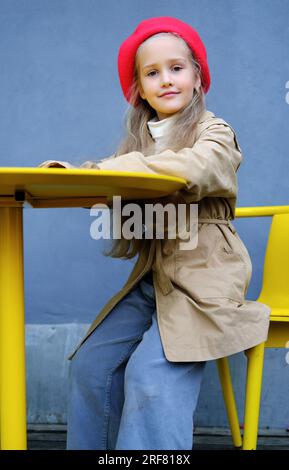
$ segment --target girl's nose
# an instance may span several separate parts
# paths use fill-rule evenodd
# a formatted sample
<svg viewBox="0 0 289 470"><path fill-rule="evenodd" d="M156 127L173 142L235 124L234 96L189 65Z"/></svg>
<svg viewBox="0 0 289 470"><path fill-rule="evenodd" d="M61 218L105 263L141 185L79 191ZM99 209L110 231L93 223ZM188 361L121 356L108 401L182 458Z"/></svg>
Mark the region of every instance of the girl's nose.
<svg viewBox="0 0 289 470"><path fill-rule="evenodd" d="M172 80L170 75L169 72L163 72L161 76L161 79L162 85L170 85L172 84Z"/></svg>

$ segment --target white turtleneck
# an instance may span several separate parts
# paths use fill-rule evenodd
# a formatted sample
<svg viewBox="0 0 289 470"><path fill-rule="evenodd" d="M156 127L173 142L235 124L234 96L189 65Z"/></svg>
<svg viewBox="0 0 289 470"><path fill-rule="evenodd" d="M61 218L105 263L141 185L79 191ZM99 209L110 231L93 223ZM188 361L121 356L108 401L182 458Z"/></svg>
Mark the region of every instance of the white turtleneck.
<svg viewBox="0 0 289 470"><path fill-rule="evenodd" d="M161 145L161 141L164 136L166 135L174 121L175 115L169 117L162 120L158 120L157 116L155 117L151 120L147 122L148 127L152 137L155 142L155 148L156 152L157 152Z"/></svg>

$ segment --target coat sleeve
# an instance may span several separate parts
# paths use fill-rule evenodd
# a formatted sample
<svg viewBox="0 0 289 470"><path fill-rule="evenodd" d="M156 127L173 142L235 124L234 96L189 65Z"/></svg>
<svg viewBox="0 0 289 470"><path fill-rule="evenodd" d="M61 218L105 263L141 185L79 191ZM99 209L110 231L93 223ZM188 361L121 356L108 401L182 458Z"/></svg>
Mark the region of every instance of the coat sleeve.
<svg viewBox="0 0 289 470"><path fill-rule="evenodd" d="M145 156L140 152L135 151L112 158L112 157L94 163L94 167L104 170L139 172L180 177L186 180L186 185L183 189L189 192L192 200L198 201L207 196L216 197L235 197L237 192L237 180L236 173L242 160L242 155L233 130L229 125L213 123L202 131L192 148L184 148L176 152L167 149L157 154L149 156Z"/></svg>

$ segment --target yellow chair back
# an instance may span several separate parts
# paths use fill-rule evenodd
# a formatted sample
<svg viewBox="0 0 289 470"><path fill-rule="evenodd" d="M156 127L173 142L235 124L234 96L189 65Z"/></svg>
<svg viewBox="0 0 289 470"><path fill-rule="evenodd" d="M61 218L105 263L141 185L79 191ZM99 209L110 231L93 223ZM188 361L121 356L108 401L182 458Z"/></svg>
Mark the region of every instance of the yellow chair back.
<svg viewBox="0 0 289 470"><path fill-rule="evenodd" d="M264 264L262 288L259 296L258 301L262 302L271 306L273 316L275 308L284 310L283 314L289 315L289 213L283 214L275 214L272 219L266 251ZM279 316L283 312L278 312Z"/></svg>

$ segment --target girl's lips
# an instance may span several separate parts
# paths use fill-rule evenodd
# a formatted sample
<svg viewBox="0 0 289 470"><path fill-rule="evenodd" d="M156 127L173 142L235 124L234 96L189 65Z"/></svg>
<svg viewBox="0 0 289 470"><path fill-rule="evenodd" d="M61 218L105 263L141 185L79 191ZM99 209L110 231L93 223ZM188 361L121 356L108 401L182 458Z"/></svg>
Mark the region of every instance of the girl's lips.
<svg viewBox="0 0 289 470"><path fill-rule="evenodd" d="M167 93L167 94L160 96L163 98L174 96L180 93Z"/></svg>

